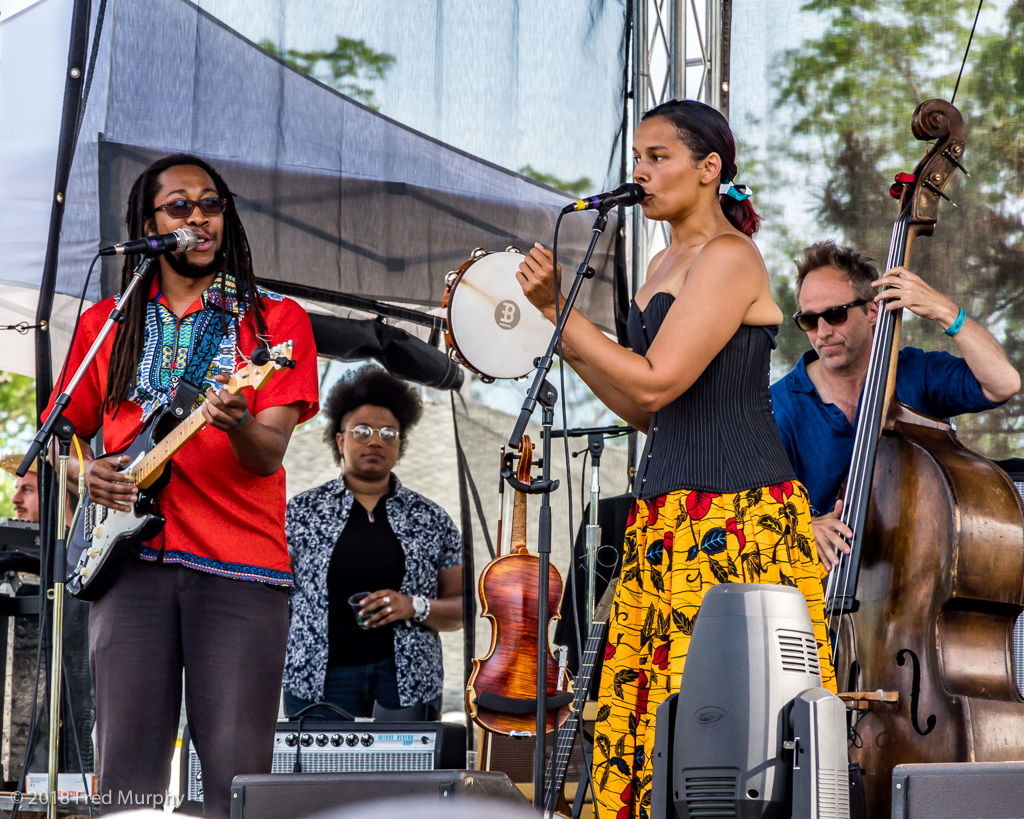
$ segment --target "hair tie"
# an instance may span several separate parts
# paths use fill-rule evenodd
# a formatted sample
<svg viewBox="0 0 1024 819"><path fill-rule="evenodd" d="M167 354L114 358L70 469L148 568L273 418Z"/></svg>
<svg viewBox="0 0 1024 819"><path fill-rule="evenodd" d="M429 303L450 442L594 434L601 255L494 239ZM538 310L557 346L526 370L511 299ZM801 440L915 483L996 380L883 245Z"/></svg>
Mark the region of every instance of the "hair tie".
<svg viewBox="0 0 1024 819"><path fill-rule="evenodd" d="M736 185L731 181L725 181L721 183L719 191L720 195L727 195L738 201L743 201L749 199L753 191L744 185Z"/></svg>

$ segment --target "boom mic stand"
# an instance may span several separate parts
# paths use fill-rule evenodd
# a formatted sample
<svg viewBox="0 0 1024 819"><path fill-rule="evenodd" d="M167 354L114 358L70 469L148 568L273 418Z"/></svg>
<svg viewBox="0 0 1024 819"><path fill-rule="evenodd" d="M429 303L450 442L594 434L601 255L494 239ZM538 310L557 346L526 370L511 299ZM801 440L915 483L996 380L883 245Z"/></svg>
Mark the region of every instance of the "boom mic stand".
<svg viewBox="0 0 1024 819"><path fill-rule="evenodd" d="M61 670L63 651L63 604L67 571L65 520L66 492L66 473L70 442L75 427L63 416L76 388L84 377L109 333L123 318L123 307L131 294L141 281L152 261L152 257L145 255L136 268L130 281L68 385L55 399L52 412L37 433L16 473L20 478L25 475L33 462L49 445L55 436L59 441L59 483L57 503L57 527L47 538L53 545L50 551L53 568L52 594L53 606L52 629L52 656L49 693L50 701L48 736L49 745L47 818L55 819L58 764L57 754L61 690Z"/></svg>
<svg viewBox="0 0 1024 819"><path fill-rule="evenodd" d="M580 264L546 351L536 363L536 373L509 441L510 450L518 449L528 423L538 402L542 403L542 479L527 486L518 481L510 474L502 476L517 490L542 495L538 529L539 576L538 580L536 738L533 768L534 804L540 810L544 804L544 784L547 704L546 697L547 676L546 653L548 649L548 578L551 548L551 521L550 494L558 487L558 482L550 479L550 455L554 405L558 392L545 380L553 364L553 358L567 321L584 280L593 277L595 273L589 264L598 240L607 226L608 218L606 210L600 210L592 228L592 237L583 260Z"/></svg>

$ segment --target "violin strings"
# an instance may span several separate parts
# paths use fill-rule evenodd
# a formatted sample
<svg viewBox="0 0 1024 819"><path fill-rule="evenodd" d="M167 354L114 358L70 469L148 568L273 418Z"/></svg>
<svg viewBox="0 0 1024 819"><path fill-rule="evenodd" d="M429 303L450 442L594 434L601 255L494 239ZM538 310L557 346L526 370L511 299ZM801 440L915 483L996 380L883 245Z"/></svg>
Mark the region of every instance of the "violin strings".
<svg viewBox="0 0 1024 819"><path fill-rule="evenodd" d="M969 37L968 43L966 47L963 59L958 76L950 102L951 105L954 102L963 73L968 55L970 50L973 38L978 22L984 0L979 0L979 4Z"/></svg>

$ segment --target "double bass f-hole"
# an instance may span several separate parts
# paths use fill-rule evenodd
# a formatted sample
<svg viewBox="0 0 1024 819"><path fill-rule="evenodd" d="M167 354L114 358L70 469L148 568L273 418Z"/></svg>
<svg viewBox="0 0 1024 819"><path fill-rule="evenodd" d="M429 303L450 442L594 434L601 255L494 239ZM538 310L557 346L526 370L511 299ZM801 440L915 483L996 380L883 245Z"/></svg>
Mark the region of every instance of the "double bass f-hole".
<svg viewBox="0 0 1024 819"><path fill-rule="evenodd" d="M938 719L934 714L927 716L927 729L921 730L918 712L921 689L921 673L920 660L914 651L904 648L897 653L896 662L898 666L903 667L910 658L912 675L910 698L910 707L911 719L914 730L921 736L927 736L935 727Z"/></svg>

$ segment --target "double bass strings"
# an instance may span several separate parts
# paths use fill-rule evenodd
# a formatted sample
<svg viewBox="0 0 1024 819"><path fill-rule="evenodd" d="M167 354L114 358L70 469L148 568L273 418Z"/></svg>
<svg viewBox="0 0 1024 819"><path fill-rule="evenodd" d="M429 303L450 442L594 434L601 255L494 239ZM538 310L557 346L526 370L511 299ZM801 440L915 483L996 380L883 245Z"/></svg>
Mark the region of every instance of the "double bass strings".
<svg viewBox="0 0 1024 819"><path fill-rule="evenodd" d="M895 329L896 311L885 310L884 305L876 322L876 334L872 345L864 391L860 404L861 410L871 413L867 419L857 425L845 502L841 519L854 530L854 542L858 537L854 526L863 515L859 514L867 501L867 493L871 478L868 461L871 457L873 437L881 434L881 393L886 387L887 379L879 376L886 366ZM838 634L838 624L834 621L842 614L838 604L838 592L848 590L850 574L853 566L853 556L839 552L839 564L830 571L826 589L826 619L833 634ZM886 268L896 267L905 255L910 209L909 203L894 224Z"/></svg>

